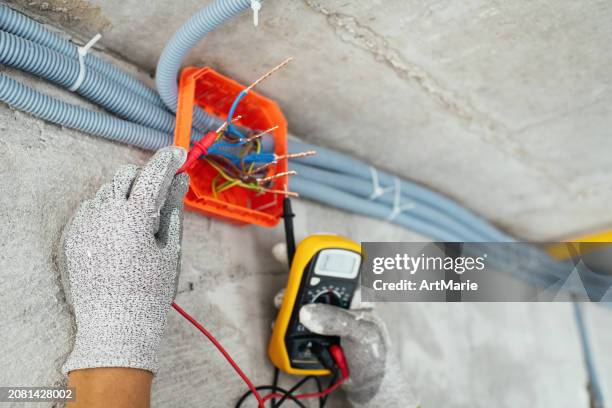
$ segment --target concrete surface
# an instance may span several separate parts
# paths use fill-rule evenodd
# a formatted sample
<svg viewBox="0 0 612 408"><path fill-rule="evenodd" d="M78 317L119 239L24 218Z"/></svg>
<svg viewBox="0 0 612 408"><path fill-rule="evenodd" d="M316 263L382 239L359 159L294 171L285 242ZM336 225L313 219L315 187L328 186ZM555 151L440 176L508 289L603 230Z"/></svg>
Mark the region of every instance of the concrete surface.
<svg viewBox="0 0 612 408"><path fill-rule="evenodd" d="M186 64L209 65L241 81L250 82L269 67L293 54L295 64L261 86L261 91L279 101L288 118L292 132L310 141L343 150L447 193L522 238L546 241L612 226L612 215L605 204L612 196L609 180L612 174L607 153L612 147L611 129L612 37L612 3L606 0L579 2L568 0L511 1L390 0L384 1L309 0L293 1L267 0L262 9L260 27L254 28L248 13L210 34L189 56ZM104 35L101 44L152 73L165 42L186 19L210 0L141 1L131 0L9 0L86 37L100 30Z"/></svg>
<svg viewBox="0 0 612 408"><path fill-rule="evenodd" d="M607 154L610 147L610 46L610 3L598 0L582 4L568 1L509 2L325 1L284 2L270 0L263 6L261 27L255 31L246 15L209 36L190 57L190 63L211 65L246 83L286 55L296 55L296 64L265 84L261 89L281 102L293 132L312 141L353 153L447 193L512 232L529 239L550 239L611 224L612 216L605 205L612 194ZM70 348L72 327L59 284L53 252L63 225L81 200L90 197L121 163L143 163L146 153L51 125L1 105L0 110L0 300L0 385L52 385L64 382L59 369ZM397 357L424 407L588 407L585 372L569 304L385 304L378 311L387 322ZM274 311L271 296L284 285L285 271L267 255L274 243L283 239L280 229L238 228L190 214L186 218L183 266L177 301L215 333L258 384L270 382L272 370L264 354ZM206 2L191 0L165 2L49 0L11 1L84 37L101 29L105 48L151 72L163 43L188 15ZM178 316L171 314L153 397L153 407L228 407L245 387L212 347ZM413 240L421 237L388 224L301 201L296 203L298 236L321 231L341 233L358 240ZM612 400L612 362L610 350L612 315L608 309L587 307L587 321L608 400ZM21 79L72 101L76 99L30 78ZM340 398L331 406L346 406Z"/></svg>

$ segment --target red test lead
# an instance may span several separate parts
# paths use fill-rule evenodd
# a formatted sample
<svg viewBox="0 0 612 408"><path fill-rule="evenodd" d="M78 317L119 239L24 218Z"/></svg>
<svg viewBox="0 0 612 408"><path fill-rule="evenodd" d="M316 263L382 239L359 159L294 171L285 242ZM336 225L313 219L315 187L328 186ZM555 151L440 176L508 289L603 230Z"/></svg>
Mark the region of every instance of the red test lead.
<svg viewBox="0 0 612 408"><path fill-rule="evenodd" d="M177 174L183 173L193 166L194 164L201 155L207 154L209 148L213 145L216 140L218 136L217 132L211 131L206 134L202 139L194 143L192 147L188 152L186 160L184 164L177 170Z"/></svg>
<svg viewBox="0 0 612 408"><path fill-rule="evenodd" d="M332 344L328 350L337 366L340 371L342 379L345 380L349 378L349 373L348 364L342 348L336 344Z"/></svg>

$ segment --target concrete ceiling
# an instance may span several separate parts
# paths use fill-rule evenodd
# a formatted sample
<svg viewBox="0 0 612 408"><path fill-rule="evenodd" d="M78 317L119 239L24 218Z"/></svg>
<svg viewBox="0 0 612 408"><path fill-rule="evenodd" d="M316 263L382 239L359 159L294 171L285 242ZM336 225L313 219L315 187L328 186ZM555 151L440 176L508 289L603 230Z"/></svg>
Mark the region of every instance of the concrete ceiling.
<svg viewBox="0 0 612 408"><path fill-rule="evenodd" d="M262 10L260 27L254 28L248 13L210 34L190 54L187 65L208 65L247 84L272 65L293 54L296 62L260 87L261 92L279 101L289 121L291 131L306 140L348 152L447 194L516 235L533 240L553 239L612 226L612 214L607 204L612 198L612 170L609 153L612 149L612 46L612 3L606 0L577 1L567 0L511 1L390 0L386 1L308 0L295 1L267 0ZM83 37L103 31L102 45L153 74L160 51L171 35L191 14L210 2L199 0L152 1L123 0L10 0Z"/></svg>

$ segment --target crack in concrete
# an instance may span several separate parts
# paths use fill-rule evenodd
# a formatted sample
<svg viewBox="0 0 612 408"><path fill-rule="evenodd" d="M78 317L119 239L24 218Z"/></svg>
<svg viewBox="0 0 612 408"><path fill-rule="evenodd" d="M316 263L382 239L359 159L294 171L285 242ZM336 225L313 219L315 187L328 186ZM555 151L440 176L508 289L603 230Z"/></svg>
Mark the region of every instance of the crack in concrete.
<svg viewBox="0 0 612 408"><path fill-rule="evenodd" d="M423 69L415 64L408 62L399 52L391 46L386 38L369 27L361 23L353 16L329 10L314 0L304 0L305 4L314 11L324 15L338 36L344 41L372 53L376 60L388 66L402 79L415 81L425 92L433 97L453 114L464 120L486 122L486 126L498 128L506 128L503 124L486 113L477 111L465 101L459 99L443 87Z"/></svg>
<svg viewBox="0 0 612 408"><path fill-rule="evenodd" d="M467 101L457 97L453 92L446 89L434 78L419 66L406 60L399 51L390 46L386 38L369 27L361 23L353 16L330 10L316 0L303 0L306 6L315 12L324 16L334 31L343 41L369 52L374 56L375 60L382 63L394 71L399 78L408 81L414 81L426 94L431 96L451 114L464 122L469 123L471 127L480 130L477 135L485 142L535 171L552 184L563 191L570 192L567 187L545 168L538 164L537 158L533 158L518 142L512 139L510 130L504 123L488 114L475 108Z"/></svg>

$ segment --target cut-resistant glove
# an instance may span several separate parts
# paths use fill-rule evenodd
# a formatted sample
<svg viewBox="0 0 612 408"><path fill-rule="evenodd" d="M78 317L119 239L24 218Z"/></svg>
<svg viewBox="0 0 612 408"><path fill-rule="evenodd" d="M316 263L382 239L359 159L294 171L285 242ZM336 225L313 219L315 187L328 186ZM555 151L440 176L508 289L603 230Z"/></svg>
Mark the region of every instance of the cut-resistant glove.
<svg viewBox="0 0 612 408"><path fill-rule="evenodd" d="M397 362L390 357L388 338L384 323L369 310L349 310L326 304L311 304L301 307L299 316L300 321L308 330L322 335L339 336L341 345L347 360L349 371L349 378L343 385L349 401L356 408L411 408L418 407L418 403L410 390L409 384L404 377Z"/></svg>
<svg viewBox="0 0 612 408"><path fill-rule="evenodd" d="M74 312L76 327L74 347L63 367L64 373L79 369L101 367L127 367L144 369L155 373L158 367L157 353L166 324L168 311L174 298L180 265L183 210L183 199L188 187L188 175L174 175L186 158L185 149L172 147L159 150L141 170L135 166L125 166L118 171L111 182L102 186L93 199L82 203L64 230L59 255L60 270L66 298Z"/></svg>

